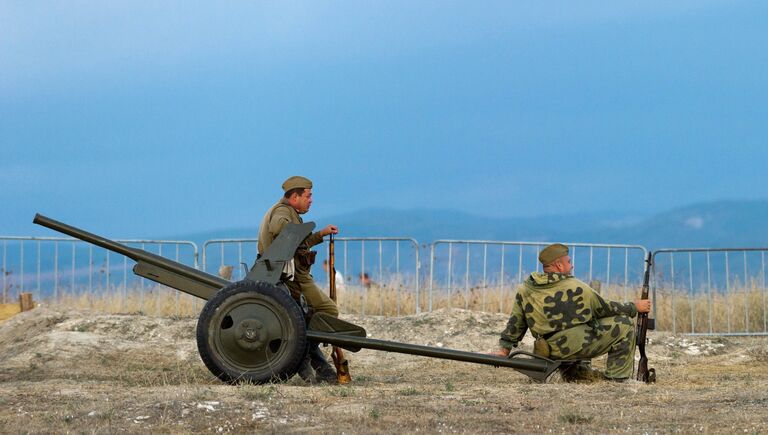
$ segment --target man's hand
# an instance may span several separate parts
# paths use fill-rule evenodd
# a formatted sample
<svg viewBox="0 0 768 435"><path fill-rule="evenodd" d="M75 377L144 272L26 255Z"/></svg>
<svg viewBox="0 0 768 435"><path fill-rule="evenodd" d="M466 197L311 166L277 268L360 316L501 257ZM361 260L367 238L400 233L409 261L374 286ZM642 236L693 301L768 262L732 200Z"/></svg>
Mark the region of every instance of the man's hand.
<svg viewBox="0 0 768 435"><path fill-rule="evenodd" d="M495 352L489 353L489 355L494 356L503 357L507 357L509 354L511 349L501 348Z"/></svg>
<svg viewBox="0 0 768 435"><path fill-rule="evenodd" d="M338 234L339 231L337 226L333 225L328 225L319 232L322 237L332 234Z"/></svg>
<svg viewBox="0 0 768 435"><path fill-rule="evenodd" d="M634 302L639 313L646 313L650 312L651 307L651 303L649 299L639 299Z"/></svg>

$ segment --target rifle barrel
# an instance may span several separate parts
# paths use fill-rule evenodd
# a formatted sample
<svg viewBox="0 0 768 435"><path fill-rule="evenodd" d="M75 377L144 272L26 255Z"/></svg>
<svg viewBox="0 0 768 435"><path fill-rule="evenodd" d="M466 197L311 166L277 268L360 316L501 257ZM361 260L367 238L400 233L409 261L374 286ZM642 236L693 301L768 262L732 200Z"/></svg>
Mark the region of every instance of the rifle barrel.
<svg viewBox="0 0 768 435"><path fill-rule="evenodd" d="M334 235L330 233L329 244L328 273L329 275L329 296L335 303L337 298L336 289L336 284L335 280L336 276L335 265L335 244Z"/></svg>

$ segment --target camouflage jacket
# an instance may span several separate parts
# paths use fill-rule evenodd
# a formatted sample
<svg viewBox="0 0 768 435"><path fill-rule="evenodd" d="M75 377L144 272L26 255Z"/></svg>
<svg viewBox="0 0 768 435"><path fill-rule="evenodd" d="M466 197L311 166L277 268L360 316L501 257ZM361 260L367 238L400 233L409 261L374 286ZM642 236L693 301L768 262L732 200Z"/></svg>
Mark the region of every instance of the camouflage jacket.
<svg viewBox="0 0 768 435"><path fill-rule="evenodd" d="M293 223L300 224L304 221L295 209L281 200L269 209L262 220L259 230L258 241L258 253L261 254L268 248L277 237L287 223ZM308 236L299 247L297 251L303 250L307 250L311 247L323 242L323 238L317 231ZM299 261L296 261L296 269L297 273L309 273L309 267L302 266Z"/></svg>
<svg viewBox="0 0 768 435"><path fill-rule="evenodd" d="M500 340L500 346L509 349L518 345L529 328L535 337L547 336L577 325L595 323L596 319L618 315L633 317L638 313L633 302L622 303L605 300L585 283L569 275L557 273L543 273L535 272L530 275L516 295L510 318Z"/></svg>

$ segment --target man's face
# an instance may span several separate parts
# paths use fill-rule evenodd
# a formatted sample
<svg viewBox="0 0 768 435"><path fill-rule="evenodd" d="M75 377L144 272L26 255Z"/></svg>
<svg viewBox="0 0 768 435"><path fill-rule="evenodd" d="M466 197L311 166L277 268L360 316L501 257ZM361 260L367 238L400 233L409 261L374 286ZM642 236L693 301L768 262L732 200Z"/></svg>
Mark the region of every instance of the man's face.
<svg viewBox="0 0 768 435"><path fill-rule="evenodd" d="M293 194L289 199L289 203L299 214L303 214L307 212L310 208L312 203L312 193L311 189L304 189L303 193L300 195Z"/></svg>

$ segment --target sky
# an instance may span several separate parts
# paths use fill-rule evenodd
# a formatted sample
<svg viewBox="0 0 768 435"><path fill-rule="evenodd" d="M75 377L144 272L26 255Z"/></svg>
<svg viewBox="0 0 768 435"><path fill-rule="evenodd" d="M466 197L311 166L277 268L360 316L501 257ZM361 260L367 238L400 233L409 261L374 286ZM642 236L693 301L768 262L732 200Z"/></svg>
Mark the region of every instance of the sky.
<svg viewBox="0 0 768 435"><path fill-rule="evenodd" d="M649 1L461 2L445 1L165 2L97 1L24 2L0 1L0 235L54 235L30 223L36 212L111 237L152 237L226 228L256 227L266 209L280 198L282 180L295 174L313 179L315 203L307 218L317 219L369 208L458 210L489 217L532 216L607 211L652 213L707 200L768 198L765 169L768 158L768 1Z"/></svg>

